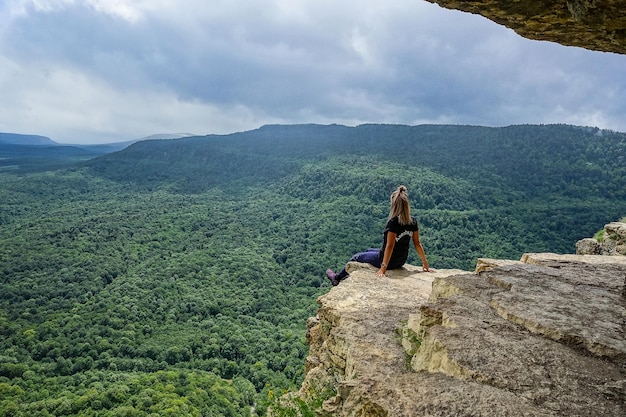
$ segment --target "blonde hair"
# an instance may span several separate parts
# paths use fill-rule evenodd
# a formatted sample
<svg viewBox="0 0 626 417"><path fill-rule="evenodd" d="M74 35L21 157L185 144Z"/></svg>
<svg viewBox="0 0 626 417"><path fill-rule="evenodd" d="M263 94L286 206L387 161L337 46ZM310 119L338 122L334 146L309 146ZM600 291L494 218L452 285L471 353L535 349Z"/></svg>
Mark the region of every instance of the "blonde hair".
<svg viewBox="0 0 626 417"><path fill-rule="evenodd" d="M391 194L390 203L390 211L389 218L398 217L399 223L402 225L407 225L412 223L412 219L410 213L410 206L407 192L407 188L403 185L401 185Z"/></svg>

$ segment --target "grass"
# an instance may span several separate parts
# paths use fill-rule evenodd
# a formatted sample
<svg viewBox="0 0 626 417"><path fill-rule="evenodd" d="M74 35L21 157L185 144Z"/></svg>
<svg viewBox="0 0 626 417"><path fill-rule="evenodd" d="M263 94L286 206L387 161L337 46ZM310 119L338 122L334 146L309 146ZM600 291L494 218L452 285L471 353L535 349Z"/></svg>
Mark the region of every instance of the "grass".
<svg viewBox="0 0 626 417"><path fill-rule="evenodd" d="M594 236L594 239L599 242L602 242L604 239L605 231L606 230L602 229L601 230L597 232Z"/></svg>

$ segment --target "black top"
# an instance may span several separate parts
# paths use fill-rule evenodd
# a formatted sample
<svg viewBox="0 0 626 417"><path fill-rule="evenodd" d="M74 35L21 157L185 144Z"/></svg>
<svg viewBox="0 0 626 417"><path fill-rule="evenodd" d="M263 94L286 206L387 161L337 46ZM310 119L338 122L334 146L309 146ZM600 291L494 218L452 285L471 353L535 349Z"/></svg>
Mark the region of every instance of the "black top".
<svg viewBox="0 0 626 417"><path fill-rule="evenodd" d="M390 231L396 234L396 242L390 259L388 263L387 269L395 269L404 265L407 262L410 243L413 232L418 230L418 224L415 218L411 217L412 221L409 225L400 225L398 217L389 219L383 231L383 245L380 251L380 258L382 262L387 241L388 232Z"/></svg>

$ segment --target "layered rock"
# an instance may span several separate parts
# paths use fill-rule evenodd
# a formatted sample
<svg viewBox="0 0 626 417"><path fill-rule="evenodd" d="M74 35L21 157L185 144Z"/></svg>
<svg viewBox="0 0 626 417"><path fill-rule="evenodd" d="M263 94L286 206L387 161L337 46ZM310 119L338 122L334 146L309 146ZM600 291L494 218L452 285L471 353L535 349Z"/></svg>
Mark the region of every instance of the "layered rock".
<svg viewBox="0 0 626 417"><path fill-rule="evenodd" d="M622 54L626 53L626 0L563 0L559 1L505 0L426 0L446 8L459 10L481 15L513 30L520 35L531 39L552 41L567 46L576 46L588 49Z"/></svg>
<svg viewBox="0 0 626 417"><path fill-rule="evenodd" d="M620 222L613 222L604 226L604 229L598 234L598 238L586 238L581 240L576 243L576 253L583 255L626 255L626 223Z"/></svg>
<svg viewBox="0 0 626 417"><path fill-rule="evenodd" d="M349 265L350 278L317 300L320 306L317 317L309 319L307 337L310 347L305 380L299 394L306 400L323 397L323 414L334 416L626 416L626 299L623 294L626 275L626 257L541 254L527 254L519 261L479 260L476 273L453 270L426 273L412 266L389 272L389 278L378 278L373 267L354 263Z"/></svg>

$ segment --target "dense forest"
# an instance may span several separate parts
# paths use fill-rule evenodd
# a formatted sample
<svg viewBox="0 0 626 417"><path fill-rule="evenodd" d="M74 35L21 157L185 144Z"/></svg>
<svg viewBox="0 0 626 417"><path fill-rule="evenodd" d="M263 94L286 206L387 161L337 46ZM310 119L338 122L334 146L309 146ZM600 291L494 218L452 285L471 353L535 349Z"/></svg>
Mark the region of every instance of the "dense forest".
<svg viewBox="0 0 626 417"><path fill-rule="evenodd" d="M478 257L518 259L525 252L573 253L575 241L626 215L626 134L565 125L503 127L362 125L358 127L304 125L296 126L267 126L248 132L171 140L141 140L121 151L89 158L84 152L39 149L26 152L0 147L0 416L261 416L278 395L300 386L307 347L304 341L305 320L316 313L316 298L330 289L323 275L327 267L339 268L354 252L380 244L390 193L401 183L408 187L414 215L418 218L424 246L432 267L472 269Z"/></svg>

